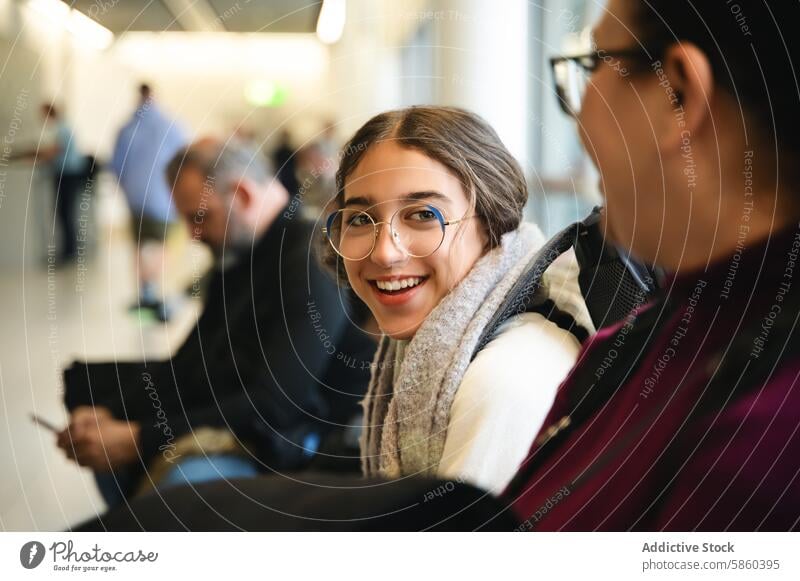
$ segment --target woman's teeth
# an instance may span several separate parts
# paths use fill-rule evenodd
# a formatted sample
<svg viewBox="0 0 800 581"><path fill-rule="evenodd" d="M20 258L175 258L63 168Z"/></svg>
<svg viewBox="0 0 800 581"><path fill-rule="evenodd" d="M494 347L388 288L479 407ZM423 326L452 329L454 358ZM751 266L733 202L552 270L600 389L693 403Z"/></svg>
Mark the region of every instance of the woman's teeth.
<svg viewBox="0 0 800 581"><path fill-rule="evenodd" d="M376 280L375 282L378 289L385 291L395 291L416 286L420 284L424 279L420 277L411 277L409 278L392 280L390 281L386 281Z"/></svg>

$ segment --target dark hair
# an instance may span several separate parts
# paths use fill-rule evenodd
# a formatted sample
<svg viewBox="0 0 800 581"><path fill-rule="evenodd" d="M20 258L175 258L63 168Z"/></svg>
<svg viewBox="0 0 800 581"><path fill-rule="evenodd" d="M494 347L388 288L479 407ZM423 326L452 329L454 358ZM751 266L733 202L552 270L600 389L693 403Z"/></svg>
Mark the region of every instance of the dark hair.
<svg viewBox="0 0 800 581"><path fill-rule="evenodd" d="M51 118L58 118L58 111L54 103L44 103L41 105L41 109L44 115Z"/></svg>
<svg viewBox="0 0 800 581"><path fill-rule="evenodd" d="M139 86L139 93L142 100L145 100L150 98L152 94L152 90L150 85L146 83L141 83Z"/></svg>
<svg viewBox="0 0 800 581"><path fill-rule="evenodd" d="M336 178L337 193L332 203L335 210L342 206L346 181L370 147L384 140L393 140L403 147L417 150L448 168L460 181L478 218L485 229L488 237L488 249L499 245L502 235L517 228L522 220L523 209L528 197L527 184L521 167L504 145L492 127L477 114L459 108L449 107L419 106L379 114L363 125L343 148ZM326 240L320 240L320 257L324 265L335 270L341 266L341 262ZM344 272L338 271L340 280Z"/></svg>
<svg viewBox="0 0 800 581"><path fill-rule="evenodd" d="M634 0L636 7L634 11L635 33L645 48L657 59L669 45L679 41L691 42L704 52L710 63L718 86L728 91L752 117L765 137L777 141L779 149L800 152L800 134L795 121L800 111L800 87L793 63L800 63L800 40L794 29L800 21L800 3L793 1L737 0L733 3L722 0Z"/></svg>

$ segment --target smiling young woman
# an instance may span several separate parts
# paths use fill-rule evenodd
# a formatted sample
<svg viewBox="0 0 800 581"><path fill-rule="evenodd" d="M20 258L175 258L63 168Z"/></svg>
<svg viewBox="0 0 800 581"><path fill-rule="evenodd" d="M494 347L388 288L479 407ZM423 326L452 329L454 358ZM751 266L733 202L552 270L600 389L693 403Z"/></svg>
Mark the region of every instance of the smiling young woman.
<svg viewBox="0 0 800 581"><path fill-rule="evenodd" d="M362 442L362 459L366 474L392 476L427 474L463 479L499 492L510 480L552 402L557 387L573 363L580 345L574 334L533 311L515 316L503 325L490 343L471 359L480 335L544 240L537 227L521 222L528 191L522 170L495 133L480 117L458 108L416 107L377 115L363 126L347 145L337 177L338 195L325 222L326 248L323 258L370 308L384 335L376 357L370 389L365 402L365 426ZM545 301L551 288L558 288L560 305L586 327L591 327L586 311L569 306L582 303L574 273L554 268L540 294Z"/></svg>

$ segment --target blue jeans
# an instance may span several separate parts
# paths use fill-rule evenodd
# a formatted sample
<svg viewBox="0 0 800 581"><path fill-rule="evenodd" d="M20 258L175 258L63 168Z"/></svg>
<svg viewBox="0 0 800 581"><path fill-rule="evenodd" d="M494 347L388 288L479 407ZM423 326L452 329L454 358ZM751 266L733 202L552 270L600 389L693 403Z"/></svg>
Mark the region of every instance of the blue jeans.
<svg viewBox="0 0 800 581"><path fill-rule="evenodd" d="M158 490L193 483L199 483L222 479L244 478L258 476L258 470L255 464L249 459L231 454L211 454L207 455L187 457L174 465L157 485ZM110 509L123 503L125 499L125 492L133 485L131 476L124 470L118 470L113 473L95 473L95 479L101 495Z"/></svg>
<svg viewBox="0 0 800 581"><path fill-rule="evenodd" d="M231 454L211 454L200 456L191 456L177 463L156 486L161 489L193 483L199 483L222 479L228 479L254 477L259 474L255 464L247 458Z"/></svg>

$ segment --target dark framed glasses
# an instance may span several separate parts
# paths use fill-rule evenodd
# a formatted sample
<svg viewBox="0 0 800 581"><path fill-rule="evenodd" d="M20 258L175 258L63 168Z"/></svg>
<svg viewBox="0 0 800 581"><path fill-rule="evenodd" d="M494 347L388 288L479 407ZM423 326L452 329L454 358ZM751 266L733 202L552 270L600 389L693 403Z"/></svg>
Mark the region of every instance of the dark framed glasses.
<svg viewBox="0 0 800 581"><path fill-rule="evenodd" d="M398 208L386 222L376 221L369 211L350 208L344 208L330 214L325 221L323 232L336 253L346 260L356 261L366 259L375 248L381 226L388 225L393 244L408 256L422 258L429 256L438 250L444 239L447 226L458 224L472 216L465 216L458 220L447 220L441 210L431 204L421 203L413 203Z"/></svg>
<svg viewBox="0 0 800 581"><path fill-rule="evenodd" d="M649 54L644 48L640 47L635 49L627 49L612 51L598 49L584 54L554 57L550 59L556 93L562 110L571 117L577 117L580 113L582 103L591 77L601 64L605 63L618 69L623 76L627 76L627 69L619 65L619 59L628 58L639 60L649 60Z"/></svg>

